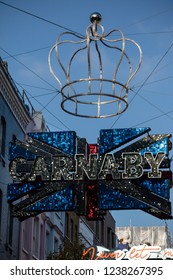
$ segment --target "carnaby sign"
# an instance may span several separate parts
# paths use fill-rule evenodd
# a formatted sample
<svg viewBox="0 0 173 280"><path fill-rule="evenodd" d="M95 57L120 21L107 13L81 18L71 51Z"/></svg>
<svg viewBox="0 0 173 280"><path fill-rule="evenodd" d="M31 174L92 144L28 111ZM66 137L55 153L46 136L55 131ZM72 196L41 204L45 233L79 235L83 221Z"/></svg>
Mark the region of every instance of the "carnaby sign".
<svg viewBox="0 0 173 280"><path fill-rule="evenodd" d="M132 246L129 250L125 249L121 250L119 249L112 251L100 246L92 247L83 250L82 259L99 260L138 260L159 259L164 259L162 260L169 259L173 259L173 249L169 248L162 250L160 246L148 246L147 244L143 244L143 245L136 246Z"/></svg>
<svg viewBox="0 0 173 280"><path fill-rule="evenodd" d="M143 157L138 153L132 152L127 153L122 153L121 157L117 161L113 154L105 154L105 156L98 159L99 155L97 154L89 154L89 163L84 154L76 154L74 159L68 156L60 155L56 156L48 157L37 156L34 161L24 159L23 157L18 157L13 159L10 164L9 170L10 174L14 181L22 181L26 180L31 181L35 181L38 175L43 181L58 181L65 180L69 181L74 180L84 180L86 174L88 180L105 180L107 175L111 175L113 180L116 179L135 179L139 178L144 174L143 163L145 160L149 165L149 169L147 173L148 178L162 178L162 173L159 169L161 163L165 157L165 153L158 153L154 156L151 152L145 153ZM122 171L122 166L125 168ZM121 160L121 166L119 163Z"/></svg>
<svg viewBox="0 0 173 280"><path fill-rule="evenodd" d="M21 141L17 139L9 145L9 170L13 183L8 184L7 192L8 202L13 205L13 215L22 220L46 211L74 211L79 215L84 215L87 219L94 220L102 219L107 210L134 209L140 209L160 219L172 219L171 211L170 192L172 185L172 174L170 165L169 152L171 148L170 134L155 134L149 135L150 128L124 128L120 129L102 129L96 144L89 144L85 138L78 137L74 131L28 133L26 141Z"/></svg>

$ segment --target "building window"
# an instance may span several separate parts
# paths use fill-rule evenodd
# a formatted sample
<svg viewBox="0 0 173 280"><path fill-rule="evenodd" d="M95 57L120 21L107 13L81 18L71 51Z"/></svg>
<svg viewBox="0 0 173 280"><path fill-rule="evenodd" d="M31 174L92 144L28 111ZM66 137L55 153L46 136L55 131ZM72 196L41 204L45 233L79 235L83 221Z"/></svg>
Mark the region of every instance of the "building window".
<svg viewBox="0 0 173 280"><path fill-rule="evenodd" d="M6 122L4 117L2 116L1 115L0 124L0 154L4 159L5 157L5 148L6 144L5 146L6 142Z"/></svg>
<svg viewBox="0 0 173 280"><path fill-rule="evenodd" d="M37 257L38 257L38 253L39 237L39 220L38 218L34 218L33 234L33 255Z"/></svg>
<svg viewBox="0 0 173 280"><path fill-rule="evenodd" d="M75 227L75 242L78 242L78 228L76 224Z"/></svg>
<svg viewBox="0 0 173 280"><path fill-rule="evenodd" d="M23 248L28 252L29 252L30 246L30 236L31 220L29 219L23 222Z"/></svg>
<svg viewBox="0 0 173 280"><path fill-rule="evenodd" d="M44 229L42 224L41 223L40 232L40 255L39 259L44 259Z"/></svg>
<svg viewBox="0 0 173 280"><path fill-rule="evenodd" d="M49 231L46 231L46 237L45 252L45 257L47 258L51 251L50 246L50 235Z"/></svg>
<svg viewBox="0 0 173 280"><path fill-rule="evenodd" d="M65 222L65 236L68 237L69 237L69 217L68 213L66 213Z"/></svg>
<svg viewBox="0 0 173 280"><path fill-rule="evenodd" d="M112 237L111 234L111 228L108 227L107 230L107 248L110 249L112 244L111 237Z"/></svg>
<svg viewBox="0 0 173 280"><path fill-rule="evenodd" d="M70 229L70 241L73 242L74 240L74 223L72 219L71 218Z"/></svg>
<svg viewBox="0 0 173 280"><path fill-rule="evenodd" d="M54 241L54 252L57 253L59 252L59 242L57 238L55 238Z"/></svg>
<svg viewBox="0 0 173 280"><path fill-rule="evenodd" d="M13 208L9 207L9 240L8 241L10 246L12 247L12 243L13 239L12 241L13 235L13 220L12 209Z"/></svg>
<svg viewBox="0 0 173 280"><path fill-rule="evenodd" d="M115 246L115 234L116 233L112 232L112 247L114 250Z"/></svg>
<svg viewBox="0 0 173 280"><path fill-rule="evenodd" d="M104 243L104 220L102 220L101 223L101 241L103 245Z"/></svg>
<svg viewBox="0 0 173 280"><path fill-rule="evenodd" d="M96 237L99 241L100 236L99 235L99 230L100 226L99 228L100 221L96 221Z"/></svg>

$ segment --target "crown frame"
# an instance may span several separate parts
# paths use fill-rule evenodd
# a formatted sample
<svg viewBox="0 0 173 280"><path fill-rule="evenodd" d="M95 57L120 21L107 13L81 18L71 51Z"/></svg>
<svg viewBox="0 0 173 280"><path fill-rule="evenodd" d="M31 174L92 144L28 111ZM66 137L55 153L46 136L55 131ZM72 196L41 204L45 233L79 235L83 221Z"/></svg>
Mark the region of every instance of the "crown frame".
<svg viewBox="0 0 173 280"><path fill-rule="evenodd" d="M104 28L100 23L102 19L101 15L98 12L91 14L90 19L91 23L86 30L86 37L73 32L64 32L59 35L54 46L50 50L48 58L48 62L50 71L60 86L62 96L61 107L65 112L75 116L89 118L104 118L116 116L125 112L128 107L128 100L129 84L140 68L142 63L142 51L140 46L133 40L125 37L122 31L118 29L114 29L108 33L104 35ZM119 59L114 69L113 76L112 78L104 77L103 62L100 48L100 44L105 47L119 52ZM79 53L83 52L86 51L87 63L87 77L81 77L71 80L71 69L75 59ZM82 47L77 49L72 55L66 69L61 61L59 51L60 46L67 43L76 44L86 44ZM136 68L133 71L131 60L125 51L126 43L128 42L132 44L139 50L139 61ZM59 67L65 78L65 82L63 84L55 73L51 63L51 57L54 50ZM125 59L128 66L128 79L124 82L118 81L117 78L121 63ZM91 54L93 46L98 62L99 75L95 77L92 77L92 59ZM79 39L79 41L71 40L60 40L65 35L71 35ZM108 39L109 36L113 36L117 33L120 34L120 38L114 39ZM98 28L102 32L98 34Z"/></svg>

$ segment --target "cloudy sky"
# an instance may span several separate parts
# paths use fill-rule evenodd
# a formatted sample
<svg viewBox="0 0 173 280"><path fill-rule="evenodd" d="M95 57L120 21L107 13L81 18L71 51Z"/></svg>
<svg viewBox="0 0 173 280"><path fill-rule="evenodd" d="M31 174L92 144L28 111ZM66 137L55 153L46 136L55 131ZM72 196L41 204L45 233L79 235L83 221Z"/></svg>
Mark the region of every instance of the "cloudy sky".
<svg viewBox="0 0 173 280"><path fill-rule="evenodd" d="M32 0L28 1L16 0L0 1L0 56L8 62L9 71L20 91L25 90L35 109L43 112L46 121L51 131L68 130L75 130L79 137L85 137L89 143L96 143L100 129L111 128L150 127L152 133L173 133L173 94L172 90L173 72L173 0L126 0L122 1L112 0L75 0L71 1L63 0ZM90 24L90 15L97 10L102 16L102 23L106 34L113 29L120 29L126 37L136 41L142 47L143 61L140 70L131 82L128 99L129 107L123 114L111 118L101 119L92 119L76 117L63 112L60 105L61 101L60 87L51 74L48 65L48 55L51 48L55 43L58 35L63 32L73 32L85 36L87 28ZM164 225L164 222L139 211L118 211L112 212L117 222L117 226L136 225ZM107 73L111 72L111 66L117 63L109 49L103 53L104 61L106 61ZM77 61L78 65L75 75L80 78L86 62L79 56ZM132 50L131 59L136 63L139 54ZM65 60L69 54L66 46L62 54ZM168 221L171 231L173 231L173 221ZM124 76L126 70L124 66L121 70ZM115 34L111 34L113 39L117 38ZM97 68L97 63L92 68ZM54 68L57 65L53 62Z"/></svg>

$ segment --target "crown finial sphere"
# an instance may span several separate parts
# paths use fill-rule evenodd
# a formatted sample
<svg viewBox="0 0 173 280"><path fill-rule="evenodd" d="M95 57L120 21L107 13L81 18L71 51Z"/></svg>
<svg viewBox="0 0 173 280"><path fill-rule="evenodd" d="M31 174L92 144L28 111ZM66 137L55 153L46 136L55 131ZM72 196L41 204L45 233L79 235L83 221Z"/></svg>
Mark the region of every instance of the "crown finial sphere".
<svg viewBox="0 0 173 280"><path fill-rule="evenodd" d="M90 19L91 23L97 22L95 23L99 24L101 22L102 18L101 14L97 12L95 12L90 15Z"/></svg>

